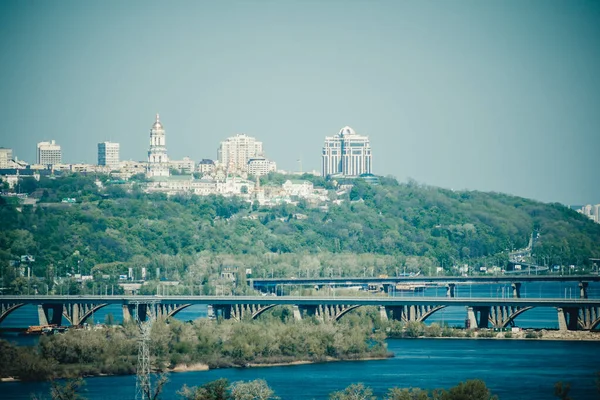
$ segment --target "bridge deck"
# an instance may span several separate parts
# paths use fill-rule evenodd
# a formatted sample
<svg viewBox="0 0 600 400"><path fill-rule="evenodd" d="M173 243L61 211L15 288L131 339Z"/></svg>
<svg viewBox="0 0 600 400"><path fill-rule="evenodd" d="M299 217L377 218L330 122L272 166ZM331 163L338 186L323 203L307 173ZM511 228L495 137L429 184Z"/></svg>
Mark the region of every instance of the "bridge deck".
<svg viewBox="0 0 600 400"><path fill-rule="evenodd" d="M152 302L162 304L189 304L220 305L245 304L308 305L357 305L388 306L415 305L474 306L492 306L503 305L507 306L558 307L600 306L600 299L532 298L511 298L439 297L381 297L377 296L369 297L310 297L284 296L280 297L270 296L141 296L91 296L54 296L37 295L33 296L0 296L0 303L45 304L131 304Z"/></svg>

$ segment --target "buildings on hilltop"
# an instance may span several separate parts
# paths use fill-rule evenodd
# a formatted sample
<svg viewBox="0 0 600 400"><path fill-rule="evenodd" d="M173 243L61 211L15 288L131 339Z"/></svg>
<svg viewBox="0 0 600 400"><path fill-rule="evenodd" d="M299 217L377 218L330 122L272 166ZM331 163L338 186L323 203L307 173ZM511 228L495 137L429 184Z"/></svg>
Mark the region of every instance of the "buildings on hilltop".
<svg viewBox="0 0 600 400"><path fill-rule="evenodd" d="M275 163L267 160L264 158L262 142L258 141L253 137L248 136L244 134L237 134L236 136L230 137L220 143L217 154L217 160L219 164L225 167L228 174L240 174L244 175L249 173L249 161L253 160L252 170L260 174L264 171L276 168Z"/></svg>
<svg viewBox="0 0 600 400"><path fill-rule="evenodd" d="M256 157L254 158L250 158L247 163L247 170L248 174L255 176L261 176L266 175L271 172L276 172L276 163L267 159L264 157Z"/></svg>
<svg viewBox="0 0 600 400"><path fill-rule="evenodd" d="M597 205L585 205L576 211L586 216L596 223L600 223L600 204L595 204Z"/></svg>
<svg viewBox="0 0 600 400"><path fill-rule="evenodd" d="M117 169L119 166L119 150L120 146L119 143L108 142L98 143L98 166L106 166L112 169Z"/></svg>
<svg viewBox="0 0 600 400"><path fill-rule="evenodd" d="M37 145L37 164L44 165L56 165L62 163L62 157L61 146L55 143L55 139L50 142L39 142Z"/></svg>
<svg viewBox="0 0 600 400"><path fill-rule="evenodd" d="M322 153L322 176L339 175L352 177L372 173L372 157L370 143L368 136L364 136L358 135L351 127L347 126L340 130L338 134L330 137L326 137Z"/></svg>

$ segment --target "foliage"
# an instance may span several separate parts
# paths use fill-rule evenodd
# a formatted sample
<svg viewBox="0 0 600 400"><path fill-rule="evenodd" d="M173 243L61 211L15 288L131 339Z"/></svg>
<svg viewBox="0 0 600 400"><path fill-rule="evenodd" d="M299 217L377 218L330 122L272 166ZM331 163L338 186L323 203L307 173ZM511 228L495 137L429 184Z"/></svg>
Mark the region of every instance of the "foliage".
<svg viewBox="0 0 600 400"><path fill-rule="evenodd" d="M330 400L374 400L377 398L373 394L372 388L365 387L361 382L356 384L352 384L346 388L342 391L334 392L329 395Z"/></svg>
<svg viewBox="0 0 600 400"><path fill-rule="evenodd" d="M468 380L465 382L461 382L456 386L442 392L440 400L497 400L497 396L492 396L489 390L483 381L479 380Z"/></svg>
<svg viewBox="0 0 600 400"><path fill-rule="evenodd" d="M383 334L375 332L373 320L367 315L348 316L346 322L332 323L323 323L310 318L294 323L286 313L285 322L279 317L265 315L261 320L240 322L232 320L214 321L202 319L192 323L158 320L153 324L151 334L151 357L154 369L161 371L182 364L202 363L212 368L288 362L301 360L312 361L324 361L328 359L353 359L388 356ZM0 341L2 368L0 377L14 376L24 380L34 380L104 374L134 374L137 358L137 341L139 333L135 323L96 330L71 330L64 334L41 337L38 345L33 348L17 348L7 342Z"/></svg>
<svg viewBox="0 0 600 400"><path fill-rule="evenodd" d="M189 387L185 384L177 394L184 400L226 400L230 399L230 395L228 387L230 382L224 378L223 378L203 384L199 387Z"/></svg>
<svg viewBox="0 0 600 400"><path fill-rule="evenodd" d="M279 398L274 395L274 392L263 379L258 379L246 382L242 381L234 382L231 386L231 400L274 400Z"/></svg>
<svg viewBox="0 0 600 400"><path fill-rule="evenodd" d="M386 400L428 400L430 399L428 391L418 388L390 388L386 397Z"/></svg>
<svg viewBox="0 0 600 400"><path fill-rule="evenodd" d="M85 383L82 378L68 380L62 384L52 380L51 391L51 396L52 400L83 400L86 398L80 394Z"/></svg>

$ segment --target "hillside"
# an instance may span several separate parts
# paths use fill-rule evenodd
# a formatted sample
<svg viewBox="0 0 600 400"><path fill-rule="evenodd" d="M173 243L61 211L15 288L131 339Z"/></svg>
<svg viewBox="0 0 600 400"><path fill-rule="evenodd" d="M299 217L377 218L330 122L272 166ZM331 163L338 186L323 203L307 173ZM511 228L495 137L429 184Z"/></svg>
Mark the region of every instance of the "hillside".
<svg viewBox="0 0 600 400"><path fill-rule="evenodd" d="M123 185L110 186L101 193L92 178L73 176L65 178L43 180L29 191L41 192L42 202L35 206L14 206L8 198L0 198L0 260L5 280L15 276L10 262L25 254L34 255L33 271L37 277L64 276L68 273L124 274L132 266L138 277L143 266L151 278L158 266L167 279L191 278L200 281L228 266L252 268L255 276L336 276L394 274L405 270L432 273L438 265L449 271L453 265L505 265L510 250L525 247L533 230L540 235L533 252L538 264L589 265L589 257L600 258L600 225L559 204L547 204L503 194L472 191L453 191L410 183L401 185L391 178L381 178L381 185L374 186L362 181L356 181L354 187L347 192L330 190L330 197L341 201L316 207L300 199L297 206L285 204L270 208L261 207L238 198L150 195L143 193L136 184L127 191ZM78 204L52 203L63 197L77 197ZM315 183L332 187L330 183L317 178Z"/></svg>

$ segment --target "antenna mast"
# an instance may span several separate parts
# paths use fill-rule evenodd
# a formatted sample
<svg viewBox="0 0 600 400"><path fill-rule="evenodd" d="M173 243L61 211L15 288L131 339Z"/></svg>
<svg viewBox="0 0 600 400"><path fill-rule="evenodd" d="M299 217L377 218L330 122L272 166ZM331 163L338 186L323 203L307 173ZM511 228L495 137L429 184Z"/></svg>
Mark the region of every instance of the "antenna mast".
<svg viewBox="0 0 600 400"><path fill-rule="evenodd" d="M150 342L150 336L153 319L152 310L157 301L151 301L149 302L136 302L136 318L140 331L140 335L138 339L138 358L136 376L136 394L135 399L140 400L151 399L152 392L150 376L150 370L151 364L149 348ZM140 308L145 308L145 321L140 315Z"/></svg>

